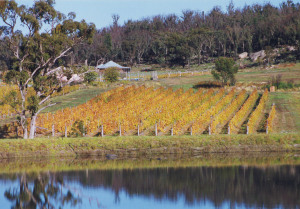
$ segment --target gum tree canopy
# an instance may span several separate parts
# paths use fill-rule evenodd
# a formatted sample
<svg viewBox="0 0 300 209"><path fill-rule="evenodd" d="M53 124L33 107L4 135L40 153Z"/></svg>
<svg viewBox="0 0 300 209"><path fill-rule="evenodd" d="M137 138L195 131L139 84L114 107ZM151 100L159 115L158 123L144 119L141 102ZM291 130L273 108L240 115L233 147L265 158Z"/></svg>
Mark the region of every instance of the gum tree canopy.
<svg viewBox="0 0 300 209"><path fill-rule="evenodd" d="M30 129L29 138L34 138L36 119L38 114L47 107L56 105L48 101L53 93L59 89L59 84L54 73L61 63L63 58L71 54L73 47L87 41L91 41L95 32L95 28L94 24L87 24L83 19L80 23L74 20L75 14L70 12L67 16L54 9L54 0L36 0L30 8L23 5L19 5L13 0L0 1L0 38L9 42L9 48L13 54L13 68L9 70L6 76L7 80L17 85L21 96L19 116L24 135L24 138L28 138L27 128L30 125ZM34 93L28 96L29 84L33 85ZM30 124L27 121L28 112L30 112Z"/></svg>

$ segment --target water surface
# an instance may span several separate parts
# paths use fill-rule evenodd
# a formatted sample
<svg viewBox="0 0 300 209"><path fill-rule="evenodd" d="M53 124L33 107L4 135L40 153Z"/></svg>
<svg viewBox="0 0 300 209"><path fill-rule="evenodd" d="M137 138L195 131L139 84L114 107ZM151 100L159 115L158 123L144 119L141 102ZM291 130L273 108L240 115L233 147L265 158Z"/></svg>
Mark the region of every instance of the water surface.
<svg viewBox="0 0 300 209"><path fill-rule="evenodd" d="M116 160L90 159L22 159L11 161L0 161L0 168L3 168L0 175L0 208L114 208L125 208L153 208L157 209L178 208L300 208L300 167L298 155L290 154L289 155L231 156L218 155L200 156L189 158L167 158Z"/></svg>

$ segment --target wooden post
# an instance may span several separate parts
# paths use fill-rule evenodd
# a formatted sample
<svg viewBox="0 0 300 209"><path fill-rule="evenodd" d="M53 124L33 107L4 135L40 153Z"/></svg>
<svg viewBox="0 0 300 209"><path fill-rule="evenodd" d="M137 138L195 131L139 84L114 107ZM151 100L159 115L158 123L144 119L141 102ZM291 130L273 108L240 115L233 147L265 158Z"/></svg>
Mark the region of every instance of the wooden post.
<svg viewBox="0 0 300 209"><path fill-rule="evenodd" d="M121 126L120 124L119 131L119 135L122 136L122 131Z"/></svg>
<svg viewBox="0 0 300 209"><path fill-rule="evenodd" d="M155 125L155 136L158 136L157 126L157 122Z"/></svg>
<svg viewBox="0 0 300 209"><path fill-rule="evenodd" d="M249 126L247 124L247 132L246 132L248 136L249 132Z"/></svg>
<svg viewBox="0 0 300 209"><path fill-rule="evenodd" d="M65 124L65 138L67 138L67 126Z"/></svg>
<svg viewBox="0 0 300 209"><path fill-rule="evenodd" d="M140 136L139 125L137 127L138 131L137 129L137 135Z"/></svg>
<svg viewBox="0 0 300 209"><path fill-rule="evenodd" d="M191 125L190 131L190 135L193 135L192 127Z"/></svg>
<svg viewBox="0 0 300 209"><path fill-rule="evenodd" d="M172 125L171 132L171 136L173 136L173 127Z"/></svg>
<svg viewBox="0 0 300 209"><path fill-rule="evenodd" d="M53 123L52 128L52 137L56 136L55 135L55 127Z"/></svg>
<svg viewBox="0 0 300 209"><path fill-rule="evenodd" d="M230 125L228 125L228 135L230 135Z"/></svg>
<svg viewBox="0 0 300 209"><path fill-rule="evenodd" d="M266 132L267 135L268 133L268 122L267 120Z"/></svg>
<svg viewBox="0 0 300 209"><path fill-rule="evenodd" d="M211 118L211 119L209 127L209 135L211 135L211 128L213 117L212 115Z"/></svg>
<svg viewBox="0 0 300 209"><path fill-rule="evenodd" d="M83 138L85 135L85 126L83 124Z"/></svg>
<svg viewBox="0 0 300 209"><path fill-rule="evenodd" d="M101 137L105 136L104 135L103 125L101 125Z"/></svg>
<svg viewBox="0 0 300 209"><path fill-rule="evenodd" d="M16 138L18 138L18 126L16 126Z"/></svg>

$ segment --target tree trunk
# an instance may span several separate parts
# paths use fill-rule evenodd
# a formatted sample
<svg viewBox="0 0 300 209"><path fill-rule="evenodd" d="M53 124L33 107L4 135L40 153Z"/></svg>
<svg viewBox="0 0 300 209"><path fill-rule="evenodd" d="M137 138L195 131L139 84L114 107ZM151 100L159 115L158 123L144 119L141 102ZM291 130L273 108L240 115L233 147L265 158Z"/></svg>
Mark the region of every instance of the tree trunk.
<svg viewBox="0 0 300 209"><path fill-rule="evenodd" d="M35 115L32 115L30 125L30 130L29 139L33 139L35 135L36 126L36 122L37 114L33 114Z"/></svg>
<svg viewBox="0 0 300 209"><path fill-rule="evenodd" d="M24 139L28 139L28 133L27 126L28 128L26 117L26 111L25 106L26 96L25 98L26 94L26 91L23 90L21 85L19 85L19 89L21 96L22 102L21 106L22 110L20 114L20 121L23 131L23 137Z"/></svg>
<svg viewBox="0 0 300 209"><path fill-rule="evenodd" d="M24 139L28 139L28 133L27 126L26 124L23 128L23 137Z"/></svg>

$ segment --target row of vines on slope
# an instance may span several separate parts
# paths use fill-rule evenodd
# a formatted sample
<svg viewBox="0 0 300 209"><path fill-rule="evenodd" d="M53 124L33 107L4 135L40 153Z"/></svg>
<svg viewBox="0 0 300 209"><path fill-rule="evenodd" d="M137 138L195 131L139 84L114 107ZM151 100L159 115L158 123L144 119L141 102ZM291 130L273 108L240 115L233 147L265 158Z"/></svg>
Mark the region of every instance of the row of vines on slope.
<svg viewBox="0 0 300 209"><path fill-rule="evenodd" d="M191 129L196 134L201 134L210 127L212 134L219 134L225 125L229 124L233 133L237 133L241 125L246 121L252 110L258 97L258 93L255 89L249 96L244 89L236 95L236 88L226 93L225 89L215 90L210 89L208 90L200 89L195 92L191 89L185 92L181 89L174 91L170 88L166 89L162 87L155 89L152 87L148 88L144 86L134 86L126 87L122 86L102 94L96 97L84 104L52 113L48 113L40 115L37 120L38 129L40 134L45 134L44 130L51 131L54 126L56 131L61 134L74 135L80 124L81 126L81 133L90 136L100 135L103 126L104 135L115 135L121 133L124 135L136 135L138 131L142 134L147 134L156 127L159 134L167 134L171 129L173 134L178 135L185 134L187 130ZM250 123L250 119L263 112L264 108L261 103L266 101L266 91L261 98L258 106L251 116L248 123ZM270 113L270 125L274 123ZM268 128L271 132L271 127ZM272 116L274 114L271 110Z"/></svg>

